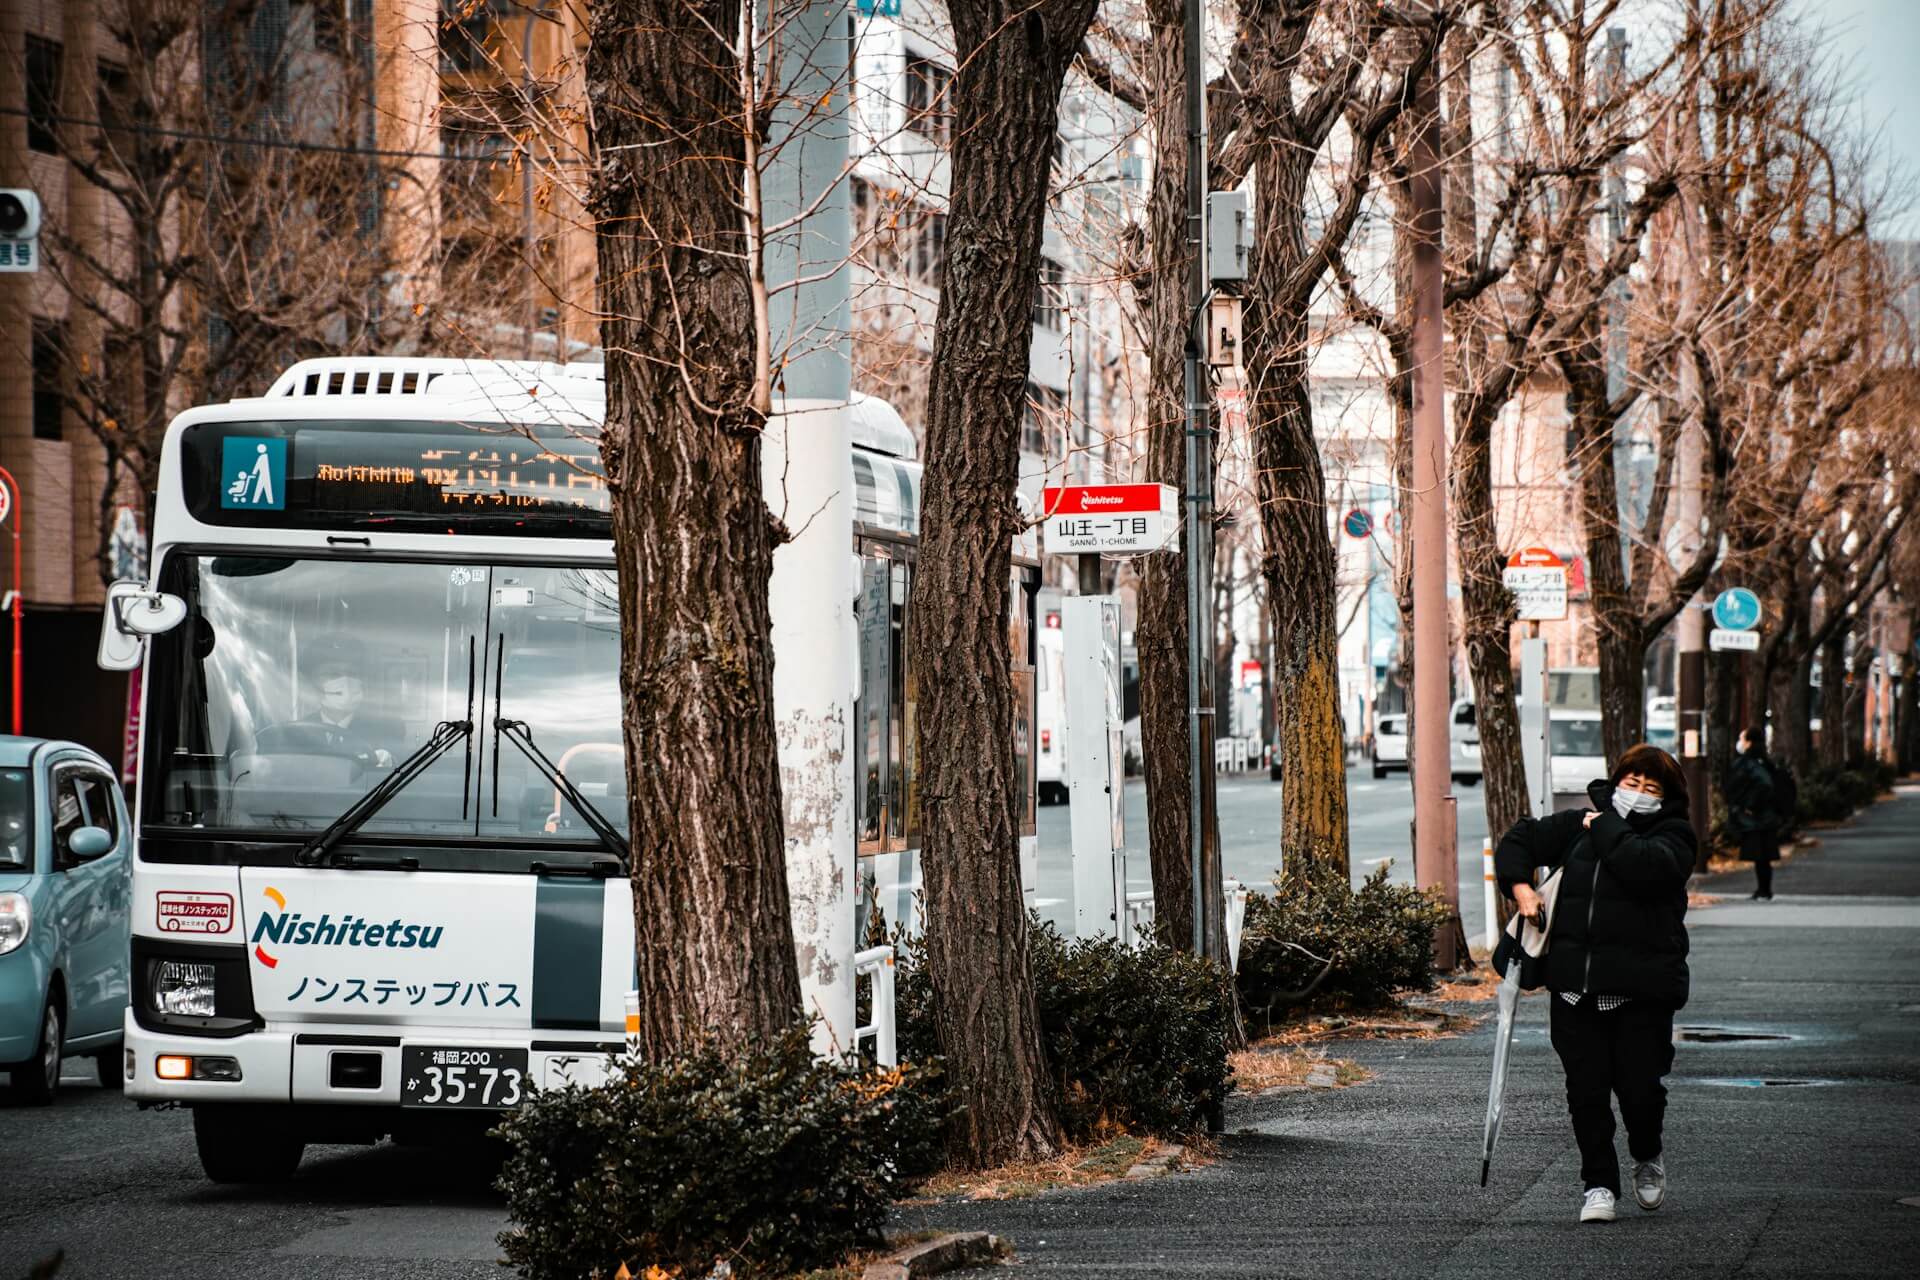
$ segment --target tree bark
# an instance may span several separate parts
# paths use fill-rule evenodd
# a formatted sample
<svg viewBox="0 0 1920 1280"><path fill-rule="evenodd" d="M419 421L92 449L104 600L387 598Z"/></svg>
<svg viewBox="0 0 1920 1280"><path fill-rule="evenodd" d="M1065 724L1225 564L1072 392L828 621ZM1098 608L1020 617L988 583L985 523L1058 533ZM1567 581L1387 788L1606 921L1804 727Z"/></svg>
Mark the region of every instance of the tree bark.
<svg viewBox="0 0 1920 1280"><path fill-rule="evenodd" d="M1260 147L1254 164L1261 208L1246 310L1245 337L1248 372L1248 421L1263 549L1261 570L1273 619L1279 751L1282 765L1281 869L1288 880L1307 886L1350 886L1350 862L1344 736L1338 673L1336 564L1327 518L1325 478L1313 429L1307 386L1308 320L1304 308L1296 305L1291 283L1307 253L1299 215L1313 153L1269 145Z"/></svg>
<svg viewBox="0 0 1920 1280"><path fill-rule="evenodd" d="M1019 872L1007 627L1019 431L1026 394L1032 316L1061 85L1095 10L1094 0L949 0L959 68L952 91L955 120L946 264L935 334L929 393L922 543L910 642L919 652L941 654L942 678L925 684L921 717L924 802L922 861L928 916L926 943L936 1027L960 1114L949 1130L953 1157L976 1165L1050 1156L1061 1140L1042 1053L1028 951L1028 926Z"/></svg>
<svg viewBox="0 0 1920 1280"><path fill-rule="evenodd" d="M1835 768L1843 767L1849 757L1844 725L1847 695L1844 650L1846 631L1842 628L1835 631L1821 649L1822 686L1820 690L1821 728L1817 755L1821 764Z"/></svg>
<svg viewBox="0 0 1920 1280"><path fill-rule="evenodd" d="M725 40L739 29L740 0L609 0L594 5L586 69L597 155L597 245L608 404L604 441L621 601L621 682L627 762L642 1052L657 1059L704 1038L742 1047L791 1025L800 1001L783 854L782 799L776 760L768 590L777 531L761 492L761 416L752 403L753 316L739 203L745 167L735 50Z"/></svg>
<svg viewBox="0 0 1920 1280"><path fill-rule="evenodd" d="M1496 841L1530 811L1511 653L1511 630L1515 614L1514 600L1502 581L1505 558L1499 543L1492 500L1491 451L1493 413L1473 396L1456 399L1450 494L1463 604L1463 636L1473 685L1488 830Z"/></svg>
<svg viewBox="0 0 1920 1280"><path fill-rule="evenodd" d="M1597 312L1578 325L1569 348L1558 359L1569 386L1569 403L1576 444L1577 488L1598 657L1603 752L1608 762L1618 759L1628 748L1644 740L1644 627L1630 592L1622 554L1618 478L1614 446L1615 428L1609 405L1606 356Z"/></svg>

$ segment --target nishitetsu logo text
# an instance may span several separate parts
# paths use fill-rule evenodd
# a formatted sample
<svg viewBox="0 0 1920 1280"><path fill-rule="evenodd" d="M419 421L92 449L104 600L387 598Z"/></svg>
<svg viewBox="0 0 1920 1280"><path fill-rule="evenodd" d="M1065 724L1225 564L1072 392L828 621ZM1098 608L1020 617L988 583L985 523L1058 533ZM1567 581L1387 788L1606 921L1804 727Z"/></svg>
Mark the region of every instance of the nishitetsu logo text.
<svg viewBox="0 0 1920 1280"><path fill-rule="evenodd" d="M445 928L406 922L398 918L382 921L347 913L335 918L330 912L311 919L296 911L288 913L284 896L276 889L268 886L263 892L280 910L260 914L251 936L257 958L268 967L276 967L279 959L265 950L261 944L396 949L436 949Z"/></svg>

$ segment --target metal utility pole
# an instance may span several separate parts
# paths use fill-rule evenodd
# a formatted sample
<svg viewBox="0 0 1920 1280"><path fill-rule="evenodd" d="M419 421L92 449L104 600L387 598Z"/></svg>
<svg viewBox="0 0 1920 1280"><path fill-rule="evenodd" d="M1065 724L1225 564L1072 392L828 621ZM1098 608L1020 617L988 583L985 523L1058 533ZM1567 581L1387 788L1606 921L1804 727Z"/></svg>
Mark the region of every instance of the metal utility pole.
<svg viewBox="0 0 1920 1280"><path fill-rule="evenodd" d="M1705 700L1707 629L1701 598L1687 600L1676 623L1677 661L1676 721L1681 771L1690 799L1690 815L1699 849L1696 870L1704 870L1709 853L1710 787L1706 735ZM1689 563L1699 552L1702 526L1703 438L1697 410L1701 394L1698 374L1691 358L1684 356L1679 362L1679 391L1682 403L1676 514L1676 562ZM1685 262L1693 261L1692 206L1684 190L1677 204ZM1690 314L1696 304L1697 278L1694 271L1682 265L1683 312Z"/></svg>
<svg viewBox="0 0 1920 1280"><path fill-rule="evenodd" d="M1187 417L1185 441L1190 807L1190 837L1193 909L1193 949L1196 954L1211 955L1216 922L1209 918L1209 905L1220 883L1217 865L1217 842L1208 838L1215 828L1213 735L1211 573L1213 557L1212 465L1214 450L1212 423L1204 383L1201 319L1208 287L1205 245L1206 195L1208 180L1204 53L1204 0L1185 0L1183 7L1187 129L1187 219L1190 260L1188 318L1184 364Z"/></svg>
<svg viewBox="0 0 1920 1280"><path fill-rule="evenodd" d="M1437 86L1431 69L1420 78L1412 106L1416 123L1409 187L1413 207L1412 276L1413 295L1412 360L1412 507L1414 665L1412 771L1415 808L1414 855L1417 886L1440 889L1457 922L1459 897L1454 801L1451 791L1449 730L1450 670L1446 581L1448 536L1446 498L1448 462L1444 421L1442 199ZM1444 972L1457 967L1457 925L1450 923L1435 934L1435 964Z"/></svg>

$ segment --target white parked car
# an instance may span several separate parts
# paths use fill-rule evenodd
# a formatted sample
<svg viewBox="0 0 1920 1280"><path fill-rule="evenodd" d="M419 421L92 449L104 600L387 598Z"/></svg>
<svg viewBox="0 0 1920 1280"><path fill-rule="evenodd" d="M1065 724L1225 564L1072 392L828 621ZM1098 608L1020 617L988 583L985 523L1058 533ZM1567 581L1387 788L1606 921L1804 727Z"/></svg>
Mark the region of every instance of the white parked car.
<svg viewBox="0 0 1920 1280"><path fill-rule="evenodd" d="M1677 699L1669 694L1652 697L1648 703L1645 723L1646 741L1671 753L1678 753Z"/></svg>
<svg viewBox="0 0 1920 1280"><path fill-rule="evenodd" d="M1589 782L1607 775L1600 712L1554 709L1550 714L1549 741L1553 790L1561 794L1583 794Z"/></svg>
<svg viewBox="0 0 1920 1280"><path fill-rule="evenodd" d="M1480 783L1483 771L1475 706L1471 700L1461 699L1454 702L1450 714L1449 734L1450 744L1450 771L1455 782L1471 785Z"/></svg>
<svg viewBox="0 0 1920 1280"><path fill-rule="evenodd" d="M1380 715L1375 724L1371 757L1373 777L1377 779L1384 778L1391 769L1405 771L1408 766L1408 720L1404 714Z"/></svg>

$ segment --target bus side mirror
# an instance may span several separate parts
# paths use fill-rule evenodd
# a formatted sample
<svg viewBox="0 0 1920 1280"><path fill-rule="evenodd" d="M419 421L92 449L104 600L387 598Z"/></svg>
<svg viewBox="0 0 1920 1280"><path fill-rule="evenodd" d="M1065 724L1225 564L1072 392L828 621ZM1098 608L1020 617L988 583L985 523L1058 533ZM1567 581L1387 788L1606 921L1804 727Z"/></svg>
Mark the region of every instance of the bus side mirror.
<svg viewBox="0 0 1920 1280"><path fill-rule="evenodd" d="M179 597L151 590L139 582L118 582L109 586L96 662L104 670L132 670L140 665L144 637L165 633L178 626L187 616L187 604Z"/></svg>

